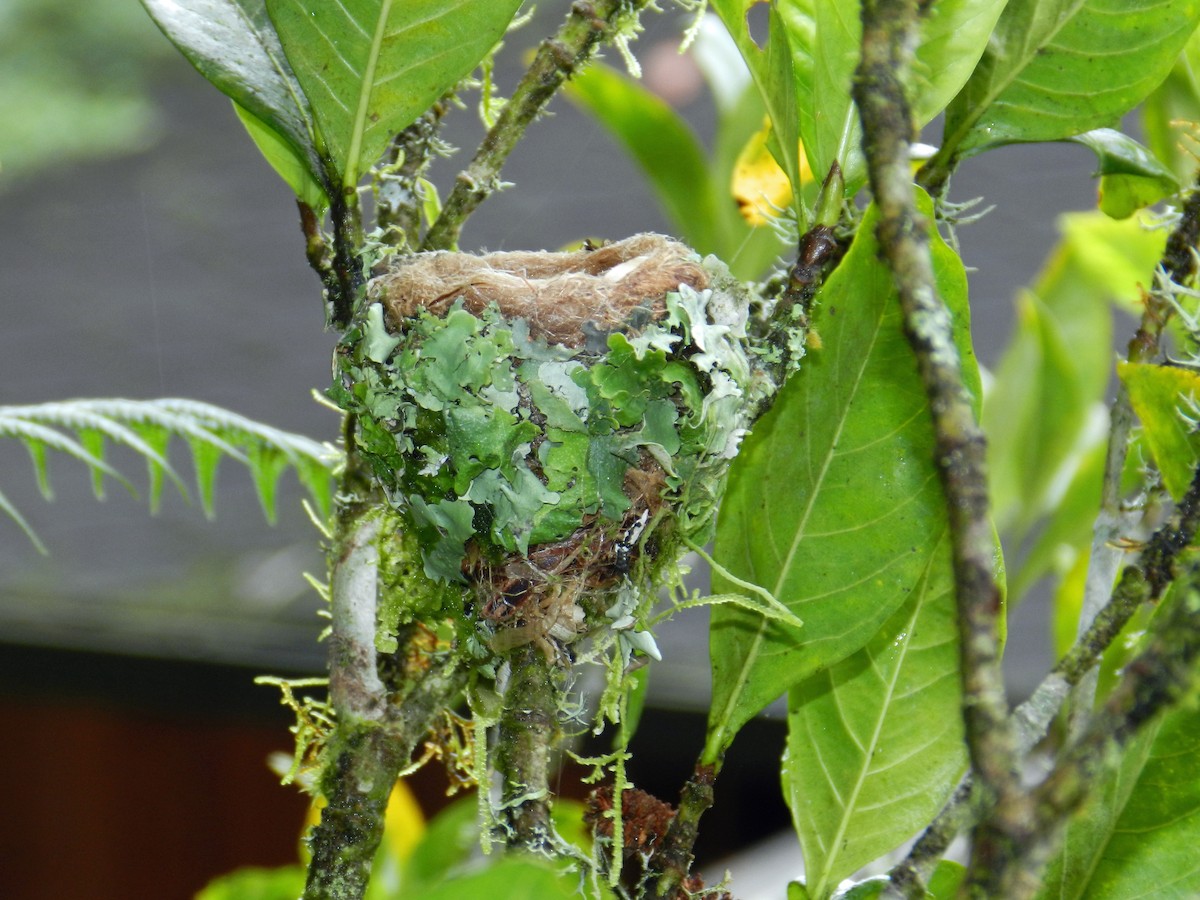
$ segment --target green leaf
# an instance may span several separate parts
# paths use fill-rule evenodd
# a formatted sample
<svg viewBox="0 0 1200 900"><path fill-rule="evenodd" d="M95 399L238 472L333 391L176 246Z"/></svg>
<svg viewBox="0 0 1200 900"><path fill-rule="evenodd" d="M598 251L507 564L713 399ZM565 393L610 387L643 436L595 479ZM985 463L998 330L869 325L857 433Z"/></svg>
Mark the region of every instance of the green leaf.
<svg viewBox="0 0 1200 900"><path fill-rule="evenodd" d="M861 150L860 120L851 96L851 86L860 55L861 21L858 3L815 0L793 0L780 6L780 17L787 27L795 80L795 94L799 107L799 135L815 178L822 180L835 160L840 164L849 196L857 192L865 180L865 165ZM965 84L984 50L1006 0L941 0L922 17L909 85L914 120L918 129L933 119Z"/></svg>
<svg viewBox="0 0 1200 900"><path fill-rule="evenodd" d="M1049 862L1039 900L1123 900L1151 896L1158 898L1189 898L1200 895L1200 858L1195 851L1200 842L1200 781L1194 776L1200 765L1200 711L1194 696L1146 727L1125 747L1120 765L1093 786L1090 802L1068 825L1061 851Z"/></svg>
<svg viewBox="0 0 1200 900"><path fill-rule="evenodd" d="M794 91L799 112L799 137L815 179L822 182L834 161L838 162L848 185L861 185L865 170L861 149L861 129L851 96L851 82L859 58L861 39L861 21L858 2L832 3L817 0L797 0L780 6L780 18L786 25L795 81Z"/></svg>
<svg viewBox="0 0 1200 900"><path fill-rule="evenodd" d="M141 0L154 21L203 76L245 110L259 127L258 131L243 118L255 142L302 200L314 185L327 185L309 104L287 60L266 9L265 0ZM279 165L285 150L290 151L296 165L307 172L306 193L302 193ZM278 144L269 154L263 144L264 132L272 135ZM305 181L293 175L297 183Z"/></svg>
<svg viewBox="0 0 1200 900"><path fill-rule="evenodd" d="M1032 290L1019 295L1018 325L996 368L997 377L985 403L984 424L990 445L990 484L993 512L998 527L1018 541L1040 516L1058 509L1062 487L1068 484L1088 447L1096 441L1096 411L1105 398L1112 372L1112 301L1129 311L1139 311L1142 286L1156 266L1164 248L1165 232L1147 230L1136 219L1115 220L1097 212L1064 214L1058 222L1063 238L1049 257Z"/></svg>
<svg viewBox="0 0 1200 900"><path fill-rule="evenodd" d="M0 491L0 512L4 513L19 526L40 554L48 555L48 549L19 510L4 494Z"/></svg>
<svg viewBox="0 0 1200 900"><path fill-rule="evenodd" d="M404 888L414 897L421 891L444 880L457 869L465 866L479 846L479 802L476 796L465 796L449 805L433 818L405 864L402 877Z"/></svg>
<svg viewBox="0 0 1200 900"><path fill-rule="evenodd" d="M195 900L293 900L304 888L306 873L301 866L293 865L276 869L256 868L244 868L218 878L211 882L197 894Z"/></svg>
<svg viewBox="0 0 1200 900"><path fill-rule="evenodd" d="M1100 166L1094 176L1101 178L1099 202L1100 208L1106 215L1116 219L1127 218L1138 210L1154 204L1179 190L1179 182L1168 168L1149 150L1131 138L1113 129L1095 129L1071 139L1088 147L1096 154Z"/></svg>
<svg viewBox="0 0 1200 900"><path fill-rule="evenodd" d="M487 897L491 900L576 900L579 896L579 876L568 871L557 871L549 861L541 861L532 856L502 858L482 870L458 876L424 889L421 893L422 900L462 900Z"/></svg>
<svg viewBox="0 0 1200 900"><path fill-rule="evenodd" d="M1188 180L1194 177L1196 166L1196 147L1200 134L1200 33L1193 32L1166 80L1148 96L1141 108L1141 121L1145 142L1159 160L1163 160L1180 180Z"/></svg>
<svg viewBox="0 0 1200 900"><path fill-rule="evenodd" d="M714 691L705 756L714 760L744 723L793 685L864 647L928 573L930 549L945 528L944 499L933 461L934 438L925 395L910 347L901 329L900 309L889 270L878 260L874 224L878 214L870 208L847 255L823 289L813 321L825 348L809 354L801 371L785 385L771 411L756 426L734 464L718 524L715 558L738 577L766 588L805 623L797 630L727 605L713 610L710 643ZM936 238L932 253L939 290L951 309L968 387L979 397L978 375L970 345L965 273L957 256ZM713 592L729 591L716 579ZM931 215L929 200L922 195L923 208Z"/></svg>
<svg viewBox="0 0 1200 900"><path fill-rule="evenodd" d="M233 105L235 112L264 158L288 185L299 199L319 213L328 205L328 199L318 180L314 176L307 161L275 130L234 101Z"/></svg>
<svg viewBox="0 0 1200 900"><path fill-rule="evenodd" d="M935 900L953 900L957 895L960 887L965 878L966 870L962 864L949 860L942 859L938 864L927 885L927 892Z"/></svg>
<svg viewBox="0 0 1200 900"><path fill-rule="evenodd" d="M948 107L942 156L965 157L1008 142L1059 140L1112 124L1146 97L1165 77L1194 28L1200 11L1199 0L1011 0L1004 9L985 52L971 79Z"/></svg>
<svg viewBox="0 0 1200 900"><path fill-rule="evenodd" d="M1061 576L1090 543L1097 510L1097 499L1101 494L1107 441L1099 433L1094 443L1081 454L1069 484L1061 498L1057 499L1046 522L1039 530L1033 544L1023 556L1017 569L1010 576L1008 599L1013 606L1019 605L1025 593L1044 575L1054 569Z"/></svg>
<svg viewBox="0 0 1200 900"><path fill-rule="evenodd" d="M1017 333L998 369L995 384L985 403L983 421L986 434L996 439L989 457L993 495L998 495L995 513L997 525L1002 531L1012 525L1023 530L1048 503L1047 494L1056 483L1072 452L1076 450L1088 413L1088 403L1078 370L1078 358L1060 333L1055 317L1034 294L1026 292L1019 297Z"/></svg>
<svg viewBox="0 0 1200 900"><path fill-rule="evenodd" d="M259 444L250 448L246 455L259 500L265 517L269 523L274 524L276 516L276 496L278 481L283 471L291 465L286 455L275 448L264 444Z"/></svg>
<svg viewBox="0 0 1200 900"><path fill-rule="evenodd" d="M618 139L642 169L677 232L687 244L702 254L721 254L725 248L717 237L719 217L718 206L719 188L713 181L702 145L686 122L666 103L638 83L601 64L594 64L568 82L567 95L582 105Z"/></svg>
<svg viewBox="0 0 1200 900"><path fill-rule="evenodd" d="M428 107L474 69L502 37L522 0L345 0L336 4L311 0L266 0L266 5L288 59L306 93L342 188L353 188L362 172L377 161L392 136L416 120Z"/></svg>
<svg viewBox="0 0 1200 900"><path fill-rule="evenodd" d="M923 127L935 118L968 81L987 46L995 25L1009 0L941 0L927 7L920 21L918 42L908 86L913 117L918 127Z"/></svg>
<svg viewBox="0 0 1200 900"><path fill-rule="evenodd" d="M929 822L952 792L966 765L961 722L958 636L950 544L945 539L925 549L926 572L896 614L863 649L792 688L789 694L788 741L783 773L784 789L803 851L808 889L813 897L825 898L847 877L868 862L899 846Z"/></svg>
<svg viewBox="0 0 1200 900"><path fill-rule="evenodd" d="M106 439L128 447L146 459L149 474L151 510L156 509L165 475L187 496L185 486L166 458L172 436L184 437L192 447L204 510L210 514L216 464L225 455L250 466L269 518L272 511L275 482L282 467L292 466L324 516L331 504L333 455L325 446L298 435L280 431L210 405L194 401L173 399L146 401L102 399L0 407L0 437L17 437L29 448L42 491L49 500L49 485L46 476L46 449L53 449L66 454L87 465L95 482L105 476L113 477L132 491L130 483L102 458ZM12 505L0 500L0 509L22 524ZM74 431L79 439L71 437L67 432Z"/></svg>
<svg viewBox="0 0 1200 900"><path fill-rule="evenodd" d="M787 175L799 204L800 174L799 154L800 130L792 52L789 46L788 27L782 17L788 7L771 4L768 16L768 32L765 47L760 48L751 36L745 14L755 0L712 0L711 5L721 18L745 61L771 122L774 136L770 149Z"/></svg>
<svg viewBox="0 0 1200 900"><path fill-rule="evenodd" d="M1195 419L1198 414L1195 404L1200 400L1200 373L1176 367L1123 362L1118 365L1118 374L1128 391L1133 408L1142 423L1151 452L1162 475L1164 485L1175 500L1179 501L1189 486L1200 451L1200 443L1195 426L1185 416Z"/></svg>

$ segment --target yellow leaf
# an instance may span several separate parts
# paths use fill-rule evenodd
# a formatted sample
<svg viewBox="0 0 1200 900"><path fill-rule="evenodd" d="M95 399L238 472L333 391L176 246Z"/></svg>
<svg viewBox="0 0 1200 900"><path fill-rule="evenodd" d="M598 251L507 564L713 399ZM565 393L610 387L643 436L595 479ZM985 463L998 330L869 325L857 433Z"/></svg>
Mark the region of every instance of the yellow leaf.
<svg viewBox="0 0 1200 900"><path fill-rule="evenodd" d="M764 119L763 128L751 136L739 154L732 171L731 190L743 218L754 227L779 216L792 200L793 192L787 176L770 152L768 145L771 135L770 119ZM801 146L799 154L801 184L808 184L813 178Z"/></svg>

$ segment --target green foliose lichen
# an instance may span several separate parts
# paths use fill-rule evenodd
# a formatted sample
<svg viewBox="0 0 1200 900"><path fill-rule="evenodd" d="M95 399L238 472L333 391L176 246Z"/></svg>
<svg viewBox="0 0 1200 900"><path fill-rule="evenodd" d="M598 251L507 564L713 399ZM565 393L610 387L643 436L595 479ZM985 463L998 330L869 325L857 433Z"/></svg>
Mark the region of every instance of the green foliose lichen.
<svg viewBox="0 0 1200 900"><path fill-rule="evenodd" d="M372 304L339 345L332 399L356 416L359 447L397 509L407 517L412 538L422 549L423 574L440 583L463 582L468 546L488 560L528 554L531 547L564 540L583 527L608 527L616 543L630 529L627 517L649 506L662 530L703 544L709 537L729 464L760 400L776 388L751 349L746 327L752 299L718 261L704 260L710 286L698 291L684 284L664 297L659 315L609 333L591 334L575 348L545 341L520 317L508 318L492 305L473 315L456 302L442 317L423 310L389 328L380 304ZM645 492L654 493L653 501L637 500Z"/></svg>

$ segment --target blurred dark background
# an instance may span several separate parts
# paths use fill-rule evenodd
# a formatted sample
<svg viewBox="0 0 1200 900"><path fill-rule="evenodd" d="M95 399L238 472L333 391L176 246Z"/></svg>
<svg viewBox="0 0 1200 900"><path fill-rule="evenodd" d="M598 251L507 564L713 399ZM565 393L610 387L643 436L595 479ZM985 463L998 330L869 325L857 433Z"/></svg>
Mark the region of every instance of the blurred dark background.
<svg viewBox="0 0 1200 900"><path fill-rule="evenodd" d="M98 503L81 466L63 457L49 460L53 503L40 497L24 447L0 441L0 488L51 550L41 557L16 525L0 516L0 760L9 789L0 819L0 868L5 898L188 897L214 876L240 866L294 862L306 800L266 768L268 753L291 748L290 718L274 689L252 685L256 674L315 675L325 668L318 600L301 573L323 571L318 536L300 507L299 492L285 474L277 525L266 527L248 476L228 461L219 472L215 520L168 488L158 515L116 483ZM291 193L260 158L224 99L178 57L133 0L84 5L70 0L0 0L0 402L17 404L82 397L191 397L324 441L336 439L337 418L310 397L327 382L333 337L324 332L318 281L307 267ZM503 173L516 186L490 199L467 228L463 249L552 248L586 236L610 238L668 228L638 171L601 129L559 97ZM972 282L975 336L984 364L994 361L1010 327L1012 292L1033 277L1055 239L1055 215L1094 205L1087 152L1077 147L1004 149L969 164L955 181L956 199L984 195L999 208L960 235ZM632 780L661 797L675 796L702 740L708 686L704 613L680 615L660 636L663 653L635 750ZM777 781L783 724L768 716L749 727L732 750L699 850L709 863L788 824ZM711 132L712 110L694 67L674 53L680 19L671 13L647 18L648 32L635 46L651 86L684 110L704 138ZM1014 613L1009 644L1013 694L1027 693L1048 665L1044 604L1028 603ZM567 3L553 2L509 42L496 73L503 92L512 86L523 54L562 17ZM480 135L472 110L456 113L447 136L465 152L437 171L444 187ZM416 785L428 810L445 800L440 775L430 771ZM118 469L137 476L141 462L113 451ZM190 463L179 446L171 459L185 475Z"/></svg>

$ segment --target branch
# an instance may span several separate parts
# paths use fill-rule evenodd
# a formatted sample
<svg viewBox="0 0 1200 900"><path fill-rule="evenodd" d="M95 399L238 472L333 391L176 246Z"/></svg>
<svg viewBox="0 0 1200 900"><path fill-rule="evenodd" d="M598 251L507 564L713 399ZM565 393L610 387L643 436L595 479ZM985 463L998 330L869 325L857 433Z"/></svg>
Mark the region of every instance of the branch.
<svg viewBox="0 0 1200 900"><path fill-rule="evenodd" d="M1116 576L1123 554L1114 544L1129 528L1129 516L1122 506L1120 485L1127 458L1129 438L1135 418L1127 388L1119 381L1116 396L1110 411L1110 430L1102 484L1101 509L1094 527L1079 627L1081 634L1096 615ZM1170 281L1182 284L1194 276L1196 265L1192 250L1200 239L1200 189L1193 188L1185 200L1180 221L1168 239L1164 254L1157 267ZM1128 344L1127 359L1131 362L1149 362L1158 355L1162 332L1172 312L1170 300L1154 279L1156 287L1145 295L1143 311L1138 328ZM1095 678L1087 678L1076 691L1073 703L1074 724L1080 727L1094 704Z"/></svg>
<svg viewBox="0 0 1200 900"><path fill-rule="evenodd" d="M991 842L1008 843L1023 836L1029 817L1016 775L1016 746L1014 730L1008 720L998 634L1002 595L993 573L995 546L989 515L985 465L985 439L973 413L971 398L963 383L959 354L953 342L949 312L937 294L929 248L928 223L917 216L909 167L913 123L900 75L907 70L918 12L917 0L868 0L863 7L863 51L853 91L863 124L864 144L872 191L880 212L879 237L882 253L891 268L903 310L905 332L913 348L929 400L935 430L936 456L950 519L959 627L965 732L973 769L983 786L997 797L995 829L976 842L976 858L982 864L995 849Z"/></svg>
<svg viewBox="0 0 1200 900"><path fill-rule="evenodd" d="M559 739L558 712L562 696L561 671L547 660L540 647L532 643L513 651L510 658L511 669L499 725L495 764L501 779L501 808L508 846L530 851L549 851L552 845L550 773L551 755Z"/></svg>
<svg viewBox="0 0 1200 900"><path fill-rule="evenodd" d="M1001 861L989 882L997 888L994 896L1019 898L1033 896L1040 885L1041 870L1060 843L1067 818L1084 802L1093 784L1121 763L1124 747L1141 728L1188 695L1198 680L1196 662L1200 655L1200 568L1194 562L1175 584L1175 589L1149 627L1149 640L1142 652L1124 667L1121 682L1078 740L1062 755L1053 770L1032 795L1036 819L1031 839L1018 854ZM1200 473L1196 474L1190 493L1200 493Z"/></svg>
<svg viewBox="0 0 1200 900"><path fill-rule="evenodd" d="M1016 728L1018 754L1026 754L1041 740L1071 690L1094 668L1136 611L1145 603L1159 600L1171 582L1179 553L1193 543L1200 528L1200 467L1191 485L1172 515L1150 538L1137 565L1126 566L1111 598L1087 629L1023 704L1014 711L1012 719ZM903 861L890 871L887 897L924 897L924 884L957 833L972 824L985 800L974 792L973 780L968 775Z"/></svg>
<svg viewBox="0 0 1200 900"><path fill-rule="evenodd" d="M449 106L449 98L438 101L415 122L395 136L389 146L384 164L374 171L375 187L376 225L382 230L384 241L404 249L415 248L419 245L422 210L419 181L425 174L434 156L442 152L439 135L443 118Z"/></svg>
<svg viewBox="0 0 1200 900"><path fill-rule="evenodd" d="M602 39L609 35L619 17L640 12L651 0L576 0L565 22L555 37L543 42L526 73L484 139L467 169L461 173L439 216L428 232L422 245L423 250L454 249L466 219L499 185L499 172L526 129L541 113L561 85L590 59Z"/></svg>
<svg viewBox="0 0 1200 900"><path fill-rule="evenodd" d="M336 716L336 726L322 757L320 792L328 802L308 841L312 854L303 900L361 900L369 881L371 865L382 834L387 803L396 778L439 715L453 703L465 684L465 673L450 654L430 655L425 630L415 625L399 636L400 646L392 656L402 671L382 677L375 645L380 569L381 500L373 490L354 446L355 419L347 415L343 424L347 454L339 492L330 555L330 701Z"/></svg>
<svg viewBox="0 0 1200 900"><path fill-rule="evenodd" d="M698 763L691 777L682 790L680 804L663 840L661 850L651 858L650 864L661 873L655 885L655 893L657 897L676 898L682 894L681 889L688 877L693 860L693 848L697 837L700 818L714 803L714 785L719 769L719 763L710 764Z"/></svg>

